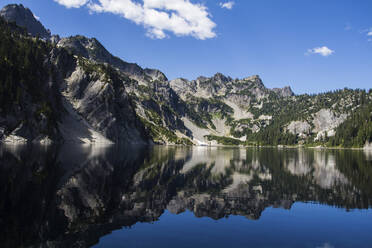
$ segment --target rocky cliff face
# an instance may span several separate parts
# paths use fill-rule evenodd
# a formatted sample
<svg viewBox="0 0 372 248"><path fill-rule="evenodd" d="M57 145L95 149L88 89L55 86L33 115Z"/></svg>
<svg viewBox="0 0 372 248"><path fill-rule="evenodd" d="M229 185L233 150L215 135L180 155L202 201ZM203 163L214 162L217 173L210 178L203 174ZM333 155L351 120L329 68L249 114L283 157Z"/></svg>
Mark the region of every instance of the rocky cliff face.
<svg viewBox="0 0 372 248"><path fill-rule="evenodd" d="M294 96L294 94L290 87L288 86L283 87L285 88L274 88L271 90L278 94L282 96L283 97L287 97Z"/></svg>
<svg viewBox="0 0 372 248"><path fill-rule="evenodd" d="M205 145L226 144L254 144L258 140L266 144L317 142L334 135L336 129L350 114L361 106L360 102L372 100L372 93L366 94L357 90L344 90L316 95L294 95L290 87L267 89L258 75L240 79L233 79L220 73L210 77L199 77L195 80L177 79L169 81L163 73L155 69L144 69L136 64L126 62L110 54L97 39L78 36L64 38L50 37L50 33L34 17L30 10L20 5L8 5L1 10L1 16L8 21L14 21L19 25L25 27L31 35L39 35L46 39L40 41L46 48L38 53L43 55L44 63L39 66L46 76L40 78L42 92L48 103L35 102L32 92L25 90L19 107L13 107L12 111L2 111L0 117L0 139L6 142L27 142L32 141L45 143L65 141L91 143L115 143L119 142L136 143L183 144ZM12 36L7 34L10 39L27 42L33 39L26 36ZM47 104L48 108L37 114L37 118L32 117L43 105ZM34 107L32 111L21 107L26 105ZM48 121L52 115L53 122ZM27 113L32 116L26 118ZM30 121L24 122L25 118Z"/></svg>
<svg viewBox="0 0 372 248"><path fill-rule="evenodd" d="M57 47L61 47L66 49L74 54L94 61L98 63L106 63L133 77L139 81L145 81L157 79L163 81L168 81L165 75L159 71L154 69L143 69L135 63L128 63L114 56L107 51L97 39L93 38L87 38L83 36L78 35L73 37L63 38L58 42Z"/></svg>
<svg viewBox="0 0 372 248"><path fill-rule="evenodd" d="M2 35L13 40L14 45L9 48L9 52L20 55L31 52L24 47L24 43L32 47L35 58L31 63L26 59L21 57L16 68L6 64L13 73L13 78L19 78L19 83L3 84L4 89L8 91L11 96L3 95L1 99L4 104L0 114L1 140L6 143L25 143L29 142L47 144L54 142L95 143L117 143L146 144L152 141L147 132L137 116L131 99L124 85L131 80L110 66L98 63L94 61L73 55L64 48L59 48L47 41L32 39L14 30L11 36L4 27ZM26 68L19 71L17 67Z"/></svg>
<svg viewBox="0 0 372 248"><path fill-rule="evenodd" d="M183 79L176 79L169 82L172 89L184 100L194 113L185 116L187 126L195 135L193 137L197 144L216 144L210 141L207 136L225 136L245 141L245 135L234 135L234 133L245 130L256 132L268 124L272 116L266 115L255 116L250 110L253 107L262 108L261 104L263 100L267 99L272 95L279 97L285 97L292 96L293 92L288 88L271 90L266 88L259 76L256 75L242 79L233 79L217 72L212 78L200 77L195 80L191 81ZM196 112L200 116L195 116Z"/></svg>
<svg viewBox="0 0 372 248"><path fill-rule="evenodd" d="M48 39L52 36L51 35L50 31L45 29L45 27L36 19L34 15L31 11L30 9L26 8L21 4L19 5L15 4L11 4L6 6L0 11L0 16L6 20L10 22L14 22L19 26L26 28L29 34L33 36L38 36L41 38Z"/></svg>
<svg viewBox="0 0 372 248"><path fill-rule="evenodd" d="M69 77L67 77L60 87L63 105L67 113L62 119L59 128L65 141L82 141L86 143L117 143L130 141L130 143L142 143L146 141L146 133L135 113L133 104L128 94L125 89L125 82L129 79L121 76L115 70L95 65L87 65L88 61L80 60ZM85 66L97 66L97 71L88 71ZM97 73L100 69L102 73Z"/></svg>

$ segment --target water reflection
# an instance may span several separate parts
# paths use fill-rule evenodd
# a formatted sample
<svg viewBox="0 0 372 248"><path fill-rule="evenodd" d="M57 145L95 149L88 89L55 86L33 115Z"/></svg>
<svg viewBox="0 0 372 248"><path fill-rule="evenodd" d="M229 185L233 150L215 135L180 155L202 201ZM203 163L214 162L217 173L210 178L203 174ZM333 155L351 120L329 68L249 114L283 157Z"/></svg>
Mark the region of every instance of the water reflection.
<svg viewBox="0 0 372 248"><path fill-rule="evenodd" d="M294 202L316 202L346 209L367 208L371 207L372 191L372 161L364 151L335 151L296 149L257 149L162 147L85 147L63 146L59 147L5 146L0 148L0 223L4 230L0 234L0 243L5 247L31 246L52 247L83 247L95 244L101 236L124 226L131 226L138 222L154 222L167 210L172 213L178 214L188 210L193 212L196 217L207 217L218 219L232 215L244 216L249 219L258 220L265 209L272 206L290 209Z"/></svg>

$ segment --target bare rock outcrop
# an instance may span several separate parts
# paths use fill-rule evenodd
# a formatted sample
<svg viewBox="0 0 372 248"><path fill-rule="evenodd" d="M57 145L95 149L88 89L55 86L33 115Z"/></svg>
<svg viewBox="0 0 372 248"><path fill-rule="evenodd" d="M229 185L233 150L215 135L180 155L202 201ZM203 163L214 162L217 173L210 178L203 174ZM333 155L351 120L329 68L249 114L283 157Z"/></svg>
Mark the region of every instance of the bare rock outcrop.
<svg viewBox="0 0 372 248"><path fill-rule="evenodd" d="M291 133L296 135L297 134L300 136L305 137L310 133L311 129L311 128L310 124L306 121L293 121L287 126L287 130Z"/></svg>
<svg viewBox="0 0 372 248"><path fill-rule="evenodd" d="M340 114L338 115L329 109L321 109L321 110L314 114L313 115L313 123L314 127L312 131L317 134L316 140L318 140L326 136L334 136L335 134L334 129L340 125L340 124L346 120L347 116L347 114Z"/></svg>
<svg viewBox="0 0 372 248"><path fill-rule="evenodd" d="M9 22L14 22L19 26L26 28L28 33L29 33L33 36L38 36L41 38L48 39L52 36L51 35L50 31L45 29L45 28L41 23L41 22L36 19L34 15L31 11L30 9L26 8L21 4L19 5L15 4L11 4L6 6L1 10L0 11L0 16Z"/></svg>

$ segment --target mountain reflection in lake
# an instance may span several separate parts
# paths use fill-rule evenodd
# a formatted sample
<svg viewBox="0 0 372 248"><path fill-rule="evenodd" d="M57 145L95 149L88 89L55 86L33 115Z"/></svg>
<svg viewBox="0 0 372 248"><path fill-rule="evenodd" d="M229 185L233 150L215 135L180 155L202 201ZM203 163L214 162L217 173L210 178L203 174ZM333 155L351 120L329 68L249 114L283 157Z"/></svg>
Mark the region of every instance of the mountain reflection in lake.
<svg viewBox="0 0 372 248"><path fill-rule="evenodd" d="M2 146L0 150L0 242L2 247L87 247L95 245L99 247L295 247L372 247L372 210L372 156L368 152L344 150L264 149L166 147L139 148L114 146L110 147L74 147Z"/></svg>

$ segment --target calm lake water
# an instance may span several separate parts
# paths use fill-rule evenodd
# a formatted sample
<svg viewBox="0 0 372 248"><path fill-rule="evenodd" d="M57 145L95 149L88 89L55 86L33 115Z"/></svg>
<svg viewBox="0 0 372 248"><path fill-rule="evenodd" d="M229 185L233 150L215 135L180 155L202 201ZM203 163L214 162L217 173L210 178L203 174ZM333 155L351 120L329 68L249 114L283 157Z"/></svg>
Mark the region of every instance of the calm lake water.
<svg viewBox="0 0 372 248"><path fill-rule="evenodd" d="M372 247L372 154L365 151L335 150L280 149L183 147L167 147L139 148L114 146L110 147L70 146L66 145L59 147L18 146L0 146L0 247L178 247L227 247L231 248L250 247L307 247L311 248Z"/></svg>

